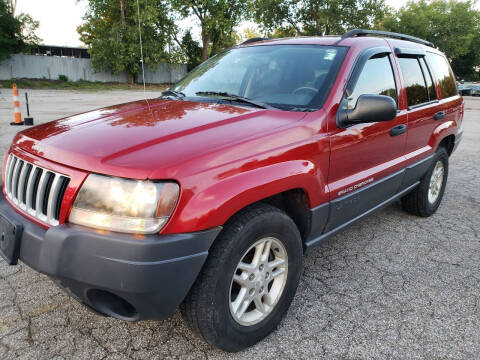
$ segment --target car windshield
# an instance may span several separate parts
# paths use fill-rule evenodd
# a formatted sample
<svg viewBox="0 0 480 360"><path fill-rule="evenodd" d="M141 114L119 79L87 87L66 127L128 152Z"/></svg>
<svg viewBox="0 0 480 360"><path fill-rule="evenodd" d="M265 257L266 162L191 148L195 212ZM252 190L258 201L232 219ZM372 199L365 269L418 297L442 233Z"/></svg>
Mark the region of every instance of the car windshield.
<svg viewBox="0 0 480 360"><path fill-rule="evenodd" d="M186 98L193 98L197 100L211 98L228 100L234 102L239 100L236 96L281 109L302 111L316 109L321 107L343 61L346 51L345 47L311 45L263 45L235 48L225 51L211 58L200 65L172 87L171 90L184 94ZM242 104L250 105L243 100Z"/></svg>

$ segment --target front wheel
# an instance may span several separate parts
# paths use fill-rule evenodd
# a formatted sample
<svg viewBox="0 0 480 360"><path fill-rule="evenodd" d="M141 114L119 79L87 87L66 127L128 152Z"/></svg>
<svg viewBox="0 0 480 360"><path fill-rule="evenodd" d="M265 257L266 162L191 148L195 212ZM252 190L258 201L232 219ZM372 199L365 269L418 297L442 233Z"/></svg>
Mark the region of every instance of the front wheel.
<svg viewBox="0 0 480 360"><path fill-rule="evenodd" d="M294 222L283 211L271 206L263 204L249 207L233 217L226 225L213 247L201 273L181 307L182 314L188 325L209 343L225 351L238 351L257 343L275 329L286 312L294 296L300 278L303 259L303 249L300 234Z"/></svg>
<svg viewBox="0 0 480 360"><path fill-rule="evenodd" d="M442 200L447 182L448 172L448 153L444 147L440 147L437 151L435 155L431 166L421 180L420 184L411 192L402 198L402 206L404 210L415 215L426 217L430 216L436 212Z"/></svg>

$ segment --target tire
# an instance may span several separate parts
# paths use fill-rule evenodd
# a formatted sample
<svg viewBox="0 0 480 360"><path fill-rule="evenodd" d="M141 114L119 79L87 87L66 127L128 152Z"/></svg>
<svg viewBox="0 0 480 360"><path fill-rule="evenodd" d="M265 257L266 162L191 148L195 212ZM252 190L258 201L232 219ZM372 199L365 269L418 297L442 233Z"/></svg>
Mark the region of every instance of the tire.
<svg viewBox="0 0 480 360"><path fill-rule="evenodd" d="M288 309L295 294L301 276L303 260L303 248L300 234L294 222L283 211L266 204L255 204L241 211L230 219L215 242L200 274L180 308L183 318L191 329L211 345L228 352L236 352L253 345L275 330ZM247 263L250 256L251 264L255 263L255 256L251 257L264 241L272 243L263 271L259 271L262 265L257 266L254 282L249 282L253 272L237 269L240 261ZM271 299L276 298L276 302L271 301L271 311L267 305L263 314L257 311L257 303L253 302L246 309L243 316L241 310L234 314L235 303L242 292L247 300L239 304L238 309L249 301L248 297L253 287L255 296L268 293L259 299ZM246 291L233 278L234 274L244 282L248 282L252 287L245 287ZM274 268L268 273L273 258L279 264L282 256L284 260L282 265ZM268 282L262 277L273 276L277 277L264 287L259 286ZM258 321L246 322L256 316ZM267 251L265 246L259 254Z"/></svg>
<svg viewBox="0 0 480 360"><path fill-rule="evenodd" d="M426 174L422 178L420 184L416 188L401 199L403 209L409 213L419 216L428 217L434 214L437 210L442 200L447 182L449 158L447 151L444 147L439 147L433 159L432 164ZM430 185L432 178L436 174L436 170L439 166L443 167L443 173L441 185L437 187L436 196L429 196Z"/></svg>

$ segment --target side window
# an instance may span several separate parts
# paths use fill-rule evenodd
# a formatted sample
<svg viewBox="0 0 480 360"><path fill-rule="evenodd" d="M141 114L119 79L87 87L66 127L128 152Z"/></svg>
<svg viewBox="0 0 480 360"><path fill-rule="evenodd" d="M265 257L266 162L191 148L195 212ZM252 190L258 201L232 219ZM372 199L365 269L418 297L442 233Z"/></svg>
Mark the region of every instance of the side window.
<svg viewBox="0 0 480 360"><path fill-rule="evenodd" d="M437 98L435 89L431 74L425 61L424 57L420 58L419 59L419 60L426 83L429 99L431 101L436 99Z"/></svg>
<svg viewBox="0 0 480 360"><path fill-rule="evenodd" d="M359 76L351 95L347 99L347 105L348 109L353 109L356 105L358 97L363 94L385 95L393 98L397 103L397 92L393 73L389 57L382 54L384 56L370 58L366 63Z"/></svg>
<svg viewBox="0 0 480 360"><path fill-rule="evenodd" d="M409 107L424 103L429 102L429 97L427 88L421 67L418 58L402 58L404 57L398 59L404 81L404 85L406 89L407 97L407 102Z"/></svg>
<svg viewBox="0 0 480 360"><path fill-rule="evenodd" d="M442 98L445 98L457 95L458 91L457 89L454 75L445 57L435 53L427 52L427 56L429 61L438 80L442 96Z"/></svg>

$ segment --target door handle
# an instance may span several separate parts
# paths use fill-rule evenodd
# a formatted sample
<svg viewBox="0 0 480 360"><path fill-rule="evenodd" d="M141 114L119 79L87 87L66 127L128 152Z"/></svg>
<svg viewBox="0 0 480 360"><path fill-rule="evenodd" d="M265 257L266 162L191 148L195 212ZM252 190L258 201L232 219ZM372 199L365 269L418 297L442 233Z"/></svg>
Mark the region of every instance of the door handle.
<svg viewBox="0 0 480 360"><path fill-rule="evenodd" d="M435 113L434 118L434 120L439 120L445 117L446 115L447 114L443 111L438 111L440 112Z"/></svg>
<svg viewBox="0 0 480 360"><path fill-rule="evenodd" d="M393 136L397 136L402 134L406 132L407 128L407 126L406 124L402 124L394 127L390 130L390 135Z"/></svg>

